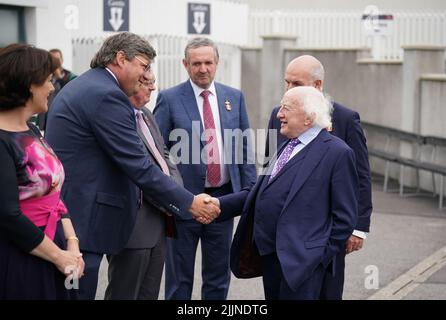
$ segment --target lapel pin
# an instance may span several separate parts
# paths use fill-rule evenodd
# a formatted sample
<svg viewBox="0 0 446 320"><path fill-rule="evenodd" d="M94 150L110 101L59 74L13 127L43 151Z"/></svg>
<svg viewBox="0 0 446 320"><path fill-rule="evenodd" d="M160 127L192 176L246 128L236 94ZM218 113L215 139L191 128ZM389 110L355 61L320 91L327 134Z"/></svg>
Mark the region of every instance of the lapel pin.
<svg viewBox="0 0 446 320"><path fill-rule="evenodd" d="M227 111L231 111L232 109L230 102L227 100L225 100L225 106Z"/></svg>

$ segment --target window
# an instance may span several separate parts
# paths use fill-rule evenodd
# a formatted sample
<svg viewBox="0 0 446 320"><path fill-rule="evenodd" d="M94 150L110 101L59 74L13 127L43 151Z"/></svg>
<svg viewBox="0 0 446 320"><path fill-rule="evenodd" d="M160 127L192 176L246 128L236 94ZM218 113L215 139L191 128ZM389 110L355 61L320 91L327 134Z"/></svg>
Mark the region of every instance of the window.
<svg viewBox="0 0 446 320"><path fill-rule="evenodd" d="M22 42L26 41L25 37L24 26L24 11L22 7L12 6L0 5L0 30L3 30L0 34L0 47L3 47L11 43Z"/></svg>

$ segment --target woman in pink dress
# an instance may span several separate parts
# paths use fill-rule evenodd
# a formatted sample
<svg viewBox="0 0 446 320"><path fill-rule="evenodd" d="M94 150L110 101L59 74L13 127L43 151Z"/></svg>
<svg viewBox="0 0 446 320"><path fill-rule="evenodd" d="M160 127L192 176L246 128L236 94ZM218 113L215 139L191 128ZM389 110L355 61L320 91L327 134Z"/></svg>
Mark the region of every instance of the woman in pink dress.
<svg viewBox="0 0 446 320"><path fill-rule="evenodd" d="M84 263L79 248L79 240L76 235L67 210L60 197L64 176L63 167L36 127L28 121L34 114L47 111L48 97L54 88L51 82L51 76L57 65L49 52L24 44L12 44L0 50L0 279L0 299L71 299L76 298L77 279L83 275Z"/></svg>

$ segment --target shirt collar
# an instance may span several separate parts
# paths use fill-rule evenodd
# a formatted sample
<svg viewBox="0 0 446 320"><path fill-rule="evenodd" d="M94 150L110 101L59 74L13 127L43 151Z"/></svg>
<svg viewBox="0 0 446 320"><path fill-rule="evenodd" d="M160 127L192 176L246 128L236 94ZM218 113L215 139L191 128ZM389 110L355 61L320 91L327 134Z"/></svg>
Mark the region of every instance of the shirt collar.
<svg viewBox="0 0 446 320"><path fill-rule="evenodd" d="M194 92L194 94L196 98L200 97L200 95L205 89L202 88L198 86L191 80L189 80L191 85ZM215 85L214 81L213 81L208 89L205 90L211 91L210 92L211 94L215 96L216 96L216 92Z"/></svg>
<svg viewBox="0 0 446 320"><path fill-rule="evenodd" d="M119 82L117 78L113 72L107 67L105 69L111 74L118 84L119 86Z"/></svg>
<svg viewBox="0 0 446 320"><path fill-rule="evenodd" d="M298 138L300 142L304 145L308 145L311 141L313 141L323 128L316 126L310 128L301 134Z"/></svg>

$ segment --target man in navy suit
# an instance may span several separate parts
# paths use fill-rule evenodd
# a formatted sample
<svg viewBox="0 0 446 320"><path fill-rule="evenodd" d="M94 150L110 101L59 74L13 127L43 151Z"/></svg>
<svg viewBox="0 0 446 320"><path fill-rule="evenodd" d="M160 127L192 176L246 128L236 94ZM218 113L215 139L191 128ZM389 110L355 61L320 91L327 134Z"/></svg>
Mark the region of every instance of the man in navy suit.
<svg viewBox="0 0 446 320"><path fill-rule="evenodd" d="M277 158L272 160L252 190L225 196L219 199L222 212L219 220L236 214L243 205L243 212L231 248L231 268L235 276L243 279L262 275L266 300L287 299L319 299L325 273L333 271L332 260L343 249L356 223L358 183L354 153L341 139L329 134L325 128L330 124L330 104L320 91L312 87L300 87L291 89L284 94L278 114L281 125L280 132L288 139L279 151Z"/></svg>
<svg viewBox="0 0 446 320"><path fill-rule="evenodd" d="M99 266L104 254L115 254L121 251L127 243L133 230L142 195L156 207L175 215L188 215L188 211L196 218L204 215L209 220L218 215L219 208L206 206L204 202L204 195L195 196L177 184L173 179L162 172L158 165L150 161L143 143L137 133L134 109L128 98L138 92L140 84L148 79L151 63L156 55L155 51L148 42L134 34L126 32L108 37L91 62L92 69L67 84L56 97L49 114L46 136L65 167L66 181L62 190L62 196L69 210L80 240L80 245L86 265L85 276L80 281L80 298L85 299L95 299Z"/></svg>
<svg viewBox="0 0 446 320"><path fill-rule="evenodd" d="M178 167L183 179L185 188L194 193L205 192L213 196L219 196L238 191L255 183L256 173L253 155L251 150L249 137L243 136L249 128L249 124L243 95L239 90L214 82L215 75L219 59L217 46L210 40L205 38L193 38L186 46L183 64L189 75L189 80L160 93L154 110L154 114L167 146L174 155L180 157ZM168 239L166 266L166 278L165 299L191 299L194 277L195 258L198 241L201 240L202 256L202 299L226 299L230 282L229 253L233 228L233 220L202 225L188 217L175 217L178 234L177 239ZM186 148L180 148L184 142L181 138L177 144L177 139L182 137L182 132L186 134Z"/></svg>
<svg viewBox="0 0 446 320"><path fill-rule="evenodd" d="M359 179L358 217L356 226L346 245L346 249L340 252L334 261L336 274L326 273L320 299L338 300L342 298L344 283L345 255L354 251L362 248L364 239L366 238L366 232L369 232L370 218L372 211L371 181L366 140L363 131L361 127L359 114L337 103L333 103L332 124L329 129L330 133L344 140L355 153L356 161L356 166ZM305 55L296 58L289 63L285 72L285 80L287 89L300 86L312 86L322 91L323 89L324 71L323 64L312 56ZM270 130L280 130L281 123L277 117L278 107L272 112L268 126ZM274 139L272 135L268 135L265 155L267 159L274 154L275 150L269 150L270 140ZM278 132L274 137L277 137L277 146L279 146L288 139Z"/></svg>

